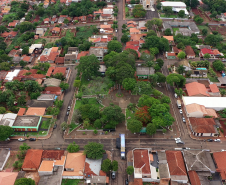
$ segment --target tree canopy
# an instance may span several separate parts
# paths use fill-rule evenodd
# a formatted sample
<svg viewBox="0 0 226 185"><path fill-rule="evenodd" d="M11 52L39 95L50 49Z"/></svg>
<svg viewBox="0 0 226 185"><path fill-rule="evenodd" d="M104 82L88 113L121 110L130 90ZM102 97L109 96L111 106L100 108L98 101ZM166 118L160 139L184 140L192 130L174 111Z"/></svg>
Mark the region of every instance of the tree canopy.
<svg viewBox="0 0 226 185"><path fill-rule="evenodd" d="M135 86L136 82L137 81L133 78L125 78L122 83L123 87L127 90L133 90Z"/></svg>
<svg viewBox="0 0 226 185"><path fill-rule="evenodd" d="M145 17L146 13L146 11L143 7L143 6L139 4L140 5L135 5L135 6L132 11L134 17L136 18L140 18Z"/></svg>
<svg viewBox="0 0 226 185"><path fill-rule="evenodd" d="M108 47L108 53L111 53L109 52L114 51L118 53L122 51L122 45L119 41L115 40L111 40L113 41L108 42L107 49Z"/></svg>
<svg viewBox="0 0 226 185"><path fill-rule="evenodd" d="M0 125L0 141L5 141L8 137L12 135L14 131L12 130L14 129L9 126Z"/></svg>
<svg viewBox="0 0 226 185"><path fill-rule="evenodd" d="M94 142L88 142L88 144L84 146L84 154L88 157L86 158L95 159L101 159L103 157L103 153L106 151L103 149L103 144L98 143Z"/></svg>
<svg viewBox="0 0 226 185"><path fill-rule="evenodd" d="M143 125L142 122L135 119L131 119L133 118L127 120L127 128L133 133L139 133L141 130Z"/></svg>
<svg viewBox="0 0 226 185"><path fill-rule="evenodd" d="M67 148L67 151L70 153L74 153L79 151L80 147L74 142L72 143L70 143Z"/></svg>
<svg viewBox="0 0 226 185"><path fill-rule="evenodd" d="M186 81L185 77L182 76L182 75L174 73L172 73L166 77L166 82L172 86L176 85L178 87L183 87L185 85Z"/></svg>
<svg viewBox="0 0 226 185"><path fill-rule="evenodd" d="M14 185L35 185L35 181L33 179L29 178L21 178L16 180Z"/></svg>
<svg viewBox="0 0 226 185"><path fill-rule="evenodd" d="M213 66L215 70L220 71L221 71L225 70L225 66L221 60L216 60L213 62Z"/></svg>
<svg viewBox="0 0 226 185"><path fill-rule="evenodd" d="M153 35L145 38L145 43L143 44L143 48L147 48L147 49L156 47L157 49L158 47L159 51L168 51L170 49L168 40L164 38L161 38Z"/></svg>

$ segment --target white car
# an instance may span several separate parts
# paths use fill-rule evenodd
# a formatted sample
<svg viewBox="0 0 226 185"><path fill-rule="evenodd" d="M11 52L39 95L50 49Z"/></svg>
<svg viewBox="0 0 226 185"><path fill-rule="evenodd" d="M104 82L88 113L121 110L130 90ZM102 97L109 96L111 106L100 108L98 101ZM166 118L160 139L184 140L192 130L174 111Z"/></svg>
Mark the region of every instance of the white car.
<svg viewBox="0 0 226 185"><path fill-rule="evenodd" d="M21 142L27 140L23 138L20 138L17 140Z"/></svg>
<svg viewBox="0 0 226 185"><path fill-rule="evenodd" d="M184 114L183 113L182 109L179 109L180 114Z"/></svg>
<svg viewBox="0 0 226 185"><path fill-rule="evenodd" d="M175 141L180 140L180 138L175 138Z"/></svg>
<svg viewBox="0 0 226 185"><path fill-rule="evenodd" d="M182 117L182 120L185 124L186 122L186 121L184 117Z"/></svg>
<svg viewBox="0 0 226 185"><path fill-rule="evenodd" d="M176 99L178 97L176 93L174 95Z"/></svg>
<svg viewBox="0 0 226 185"><path fill-rule="evenodd" d="M161 87L160 83L157 82L156 84L160 87Z"/></svg>
<svg viewBox="0 0 226 185"><path fill-rule="evenodd" d="M115 31L117 34L117 29Z"/></svg>
<svg viewBox="0 0 226 185"><path fill-rule="evenodd" d="M226 151L225 149L221 149L221 152Z"/></svg>
<svg viewBox="0 0 226 185"><path fill-rule="evenodd" d="M220 142L222 140L218 139L214 139L215 142Z"/></svg>

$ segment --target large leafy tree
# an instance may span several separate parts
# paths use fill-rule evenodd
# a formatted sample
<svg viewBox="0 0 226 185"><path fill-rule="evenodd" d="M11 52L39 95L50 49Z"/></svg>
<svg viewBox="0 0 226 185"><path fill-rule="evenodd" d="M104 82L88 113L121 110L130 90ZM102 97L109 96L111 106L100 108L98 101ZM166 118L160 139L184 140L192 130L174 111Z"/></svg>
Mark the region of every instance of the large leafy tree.
<svg viewBox="0 0 226 185"><path fill-rule="evenodd" d="M79 145L78 145L74 142L72 143L70 143L67 148L67 150L69 153L73 153L78 152L80 148Z"/></svg>
<svg viewBox="0 0 226 185"><path fill-rule="evenodd" d="M103 149L103 144L98 143L94 142L89 142L88 144L84 146L84 154L88 157L86 158L95 159L101 159L103 157L103 153L106 151Z"/></svg>
<svg viewBox="0 0 226 185"><path fill-rule="evenodd" d="M140 107L144 107L145 106L150 107L154 105L154 106L161 103L160 102L159 100L154 98L155 97L151 97L147 95L143 95L139 98L138 102L138 106Z"/></svg>
<svg viewBox="0 0 226 185"><path fill-rule="evenodd" d="M117 171L118 169L118 162L115 160L113 160L112 163L112 169L113 171Z"/></svg>
<svg viewBox="0 0 226 185"><path fill-rule="evenodd" d="M143 107L138 108L138 109L135 114L135 118L141 122L145 124L149 122L150 120L151 122L151 117L148 111L148 108L150 107L145 106Z"/></svg>
<svg viewBox="0 0 226 185"><path fill-rule="evenodd" d="M149 123L146 128L146 130L147 134L152 135L156 133L156 127L153 123Z"/></svg>
<svg viewBox="0 0 226 185"><path fill-rule="evenodd" d="M33 179L29 178L21 178L16 180L14 185L35 185L35 181Z"/></svg>
<svg viewBox="0 0 226 185"><path fill-rule="evenodd" d="M153 35L153 36L146 37L145 40L145 44L144 42L143 47L148 49L151 48L157 47L159 50L160 51L168 51L170 49L168 40L164 38L160 38L156 36Z"/></svg>
<svg viewBox="0 0 226 185"><path fill-rule="evenodd" d="M81 111L82 119L84 120L88 118L89 119L92 121L93 121L100 118L100 116L99 107L95 105L91 104L83 104L85 105L81 105L79 108L80 113Z"/></svg>
<svg viewBox="0 0 226 185"><path fill-rule="evenodd" d="M142 128L143 125L142 122L135 119L131 119L133 118L129 119L128 118L127 124L127 128L133 133L139 133Z"/></svg>
<svg viewBox="0 0 226 185"><path fill-rule="evenodd" d="M13 130L10 126L8 126L0 125L0 141L4 141L5 140L10 136L12 135L14 131Z"/></svg>
<svg viewBox="0 0 226 185"><path fill-rule="evenodd" d="M132 175L134 171L134 170L133 166L128 166L126 170L126 171L128 175Z"/></svg>
<svg viewBox="0 0 226 185"><path fill-rule="evenodd" d="M113 40L109 42L107 46L108 50L108 54L109 53L112 51L118 52L118 53L122 51L122 45L119 41L115 40Z"/></svg>
<svg viewBox="0 0 226 185"><path fill-rule="evenodd" d="M135 5L135 7L134 7L132 12L134 17L136 18L140 18L145 17L146 13L146 11L143 7L142 5Z"/></svg>
<svg viewBox="0 0 226 185"><path fill-rule="evenodd" d="M157 82L162 83L160 82L165 82L166 80L166 79L165 75L159 72L154 73L159 76L158 77Z"/></svg>
<svg viewBox="0 0 226 185"><path fill-rule="evenodd" d="M121 84L122 84L123 80L127 78L132 78L134 77L134 73L135 71L132 67L132 66L124 62L119 62L116 67L116 81Z"/></svg>
<svg viewBox="0 0 226 185"><path fill-rule="evenodd" d="M213 62L213 66L215 70L220 71L225 70L225 66L221 60L216 60Z"/></svg>
<svg viewBox="0 0 226 185"><path fill-rule="evenodd" d="M171 74L166 77L166 79L167 83L171 85L172 86L177 85L175 86L182 87L185 85L186 81L185 77L182 76L182 75L174 73Z"/></svg>
<svg viewBox="0 0 226 185"><path fill-rule="evenodd" d="M133 92L134 94L143 95L143 94L150 95L152 91L153 90L151 85L150 82L140 81L139 80L136 84L134 90L133 88Z"/></svg>
<svg viewBox="0 0 226 185"><path fill-rule="evenodd" d="M81 57L79 65L77 66L78 70L78 74L82 73L82 76L86 79L91 79L93 75L94 76L97 76L99 72L98 71L100 67L100 63L96 56L92 54L93 55Z"/></svg>
<svg viewBox="0 0 226 185"><path fill-rule="evenodd" d="M184 59L186 55L185 52L182 51L178 53L177 57L180 59Z"/></svg>
<svg viewBox="0 0 226 185"><path fill-rule="evenodd" d="M136 80L133 78L125 78L122 83L123 87L127 90L133 90L136 84Z"/></svg>
<svg viewBox="0 0 226 185"><path fill-rule="evenodd" d="M103 160L103 161L101 165L101 170L105 172L109 172L110 171L112 167L111 166L111 160L110 159L107 159Z"/></svg>
<svg viewBox="0 0 226 185"><path fill-rule="evenodd" d="M67 90L69 88L69 84L64 82L61 82L60 84L60 88L63 90Z"/></svg>

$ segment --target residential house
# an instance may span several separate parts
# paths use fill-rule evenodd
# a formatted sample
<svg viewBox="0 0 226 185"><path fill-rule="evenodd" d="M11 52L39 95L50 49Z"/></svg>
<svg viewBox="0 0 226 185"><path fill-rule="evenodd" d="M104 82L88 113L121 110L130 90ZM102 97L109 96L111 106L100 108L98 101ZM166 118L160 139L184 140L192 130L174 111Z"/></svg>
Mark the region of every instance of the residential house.
<svg viewBox="0 0 226 185"><path fill-rule="evenodd" d="M68 77L68 72L69 72L66 67L50 67L47 72L46 75L47 76L51 77L49 76L54 75L58 73L62 73L64 77L68 78L66 77Z"/></svg>
<svg viewBox="0 0 226 185"><path fill-rule="evenodd" d="M42 157L43 150L35 149L28 149L22 166L22 170L25 171L38 171L41 161L41 157Z"/></svg>
<svg viewBox="0 0 226 185"><path fill-rule="evenodd" d="M216 173L217 171L220 175L221 180L224 184L226 181L226 167L225 169L226 163L226 151L221 151L223 152L213 152L213 158L216 165Z"/></svg>
<svg viewBox="0 0 226 185"><path fill-rule="evenodd" d="M62 93L61 88L59 87L48 86L50 87L46 87L44 91L43 92L43 93L48 94L53 94L57 96L60 96Z"/></svg>
<svg viewBox="0 0 226 185"><path fill-rule="evenodd" d="M18 175L18 172L1 172L0 175L0 185L14 185L15 182Z"/></svg>
<svg viewBox="0 0 226 185"><path fill-rule="evenodd" d="M57 34L59 34L61 32L61 28L59 27L55 27L52 29L52 33Z"/></svg>
<svg viewBox="0 0 226 185"><path fill-rule="evenodd" d="M175 46L172 47L172 52L176 54L177 56L180 51L176 46Z"/></svg>
<svg viewBox="0 0 226 185"><path fill-rule="evenodd" d="M102 48L90 47L89 51L89 55L95 55L100 62L104 61L103 60L104 54L104 50Z"/></svg>
<svg viewBox="0 0 226 185"><path fill-rule="evenodd" d="M1 158L0 163L0 171L3 171L3 169L10 155L10 148L0 148L0 154ZM0 173L1 175L2 173L3 172ZM1 176L0 178L1 180Z"/></svg>
<svg viewBox="0 0 226 185"><path fill-rule="evenodd" d="M165 178L163 179L168 178L166 179L170 178L170 175L168 163L166 158L166 154L164 150L159 151L157 152L158 156L158 162L159 174L159 178L161 179ZM160 182L161 184L161 181Z"/></svg>
<svg viewBox="0 0 226 185"><path fill-rule="evenodd" d="M114 10L113 12L113 7L105 7L107 8L103 8L103 14L113 14Z"/></svg>
<svg viewBox="0 0 226 185"><path fill-rule="evenodd" d="M136 28L130 28L130 35L133 34L140 34L140 30Z"/></svg>
<svg viewBox="0 0 226 185"><path fill-rule="evenodd" d="M199 54L200 58L204 58L205 53L206 54L209 54L210 56L210 58L215 58L214 54L212 50L213 49L209 49L205 48L203 49L201 49Z"/></svg>
<svg viewBox="0 0 226 185"><path fill-rule="evenodd" d="M36 28L36 33L34 34L39 35L39 37L45 36L44 35L44 34L47 29L45 28Z"/></svg>
<svg viewBox="0 0 226 185"><path fill-rule="evenodd" d="M138 26L137 22L133 21L127 21L127 23L126 23L128 28L131 27L137 27Z"/></svg>
<svg viewBox="0 0 226 185"><path fill-rule="evenodd" d="M176 59L177 58L175 53L173 52L166 52L166 58L169 59Z"/></svg>
<svg viewBox="0 0 226 185"><path fill-rule="evenodd" d="M13 22L10 22L8 25L8 27L13 27L13 28L17 26L19 22L19 20L13 20Z"/></svg>
<svg viewBox="0 0 226 185"><path fill-rule="evenodd" d="M191 185L203 184L207 185L211 185L211 181L209 180L216 171L216 169L212 158L209 151L201 150L203 151L197 150L183 150L183 154L186 166L189 176ZM219 181L216 179L214 183L215 184L219 184Z"/></svg>
<svg viewBox="0 0 226 185"><path fill-rule="evenodd" d="M64 170L62 176L63 179L83 179L85 174L84 173L85 163L86 157L82 152L79 152L75 153L69 153L67 154L66 163L64 167Z"/></svg>
<svg viewBox="0 0 226 185"><path fill-rule="evenodd" d="M175 45L173 36L163 36L163 38L167 39L170 45Z"/></svg>
<svg viewBox="0 0 226 185"><path fill-rule="evenodd" d="M34 57L32 56L26 56L26 55L21 59L24 61L28 63L34 62L33 61Z"/></svg>
<svg viewBox="0 0 226 185"><path fill-rule="evenodd" d="M112 27L111 29L111 25L107 24L109 25L102 24L104 25L100 25L100 33L111 34L112 34L114 30L113 29Z"/></svg>
<svg viewBox="0 0 226 185"><path fill-rule="evenodd" d="M187 96L196 96L201 97L206 96L219 97L221 96L219 90L216 85L217 84L211 84L209 89L206 88L205 85L197 82L193 82L191 83L185 84L187 94L189 95Z"/></svg>
<svg viewBox="0 0 226 185"><path fill-rule="evenodd" d="M14 130L15 131L38 131L39 129L39 128L42 118L41 116L29 116L26 115L22 116L17 116L12 126L11 126Z"/></svg>
<svg viewBox="0 0 226 185"><path fill-rule="evenodd" d="M45 107L46 108L54 106L53 105L54 100L28 100L26 104L28 107ZM56 96L55 93L54 96Z"/></svg>
<svg viewBox="0 0 226 185"><path fill-rule="evenodd" d="M100 21L107 21L115 19L113 18L115 17L111 14L101 14L100 17Z"/></svg>
<svg viewBox="0 0 226 185"><path fill-rule="evenodd" d="M87 18L87 16L80 16L79 19L80 22L86 22Z"/></svg>
<svg viewBox="0 0 226 185"><path fill-rule="evenodd" d="M76 60L79 50L78 52L78 47L69 47L68 50L67 54L65 54L64 61L65 64L71 64L76 62Z"/></svg>
<svg viewBox="0 0 226 185"><path fill-rule="evenodd" d="M93 12L94 16L100 15L103 14L103 10L101 9L97 10L99 11L95 11Z"/></svg>
<svg viewBox="0 0 226 185"><path fill-rule="evenodd" d="M63 23L65 18L69 16L67 15L60 15L59 19L58 20L58 24L62 24Z"/></svg>
<svg viewBox="0 0 226 185"><path fill-rule="evenodd" d="M46 8L49 6L49 0L44 0L44 4L43 7Z"/></svg>
<svg viewBox="0 0 226 185"><path fill-rule="evenodd" d="M211 49L211 46L209 45L194 45L198 48L197 49L201 50L202 49Z"/></svg>
<svg viewBox="0 0 226 185"><path fill-rule="evenodd" d="M188 59L194 59L195 57L195 53L193 49L192 50L191 46L186 46L185 51L187 58Z"/></svg>
<svg viewBox="0 0 226 185"><path fill-rule="evenodd" d="M205 106L206 108L210 108L215 110L218 111L222 110L226 108L226 97L203 97L187 96L182 96L183 102L185 106L189 105L190 104L197 103L197 104Z"/></svg>
<svg viewBox="0 0 226 185"><path fill-rule="evenodd" d="M189 117L190 126L191 130L193 134L193 135L198 136L218 136L219 134L216 127L216 124L213 118L195 118L191 117L190 119Z"/></svg>
<svg viewBox="0 0 226 185"><path fill-rule="evenodd" d="M187 173L186 170L183 157L181 151L171 151L167 150L169 151L165 151L168 164L170 173L171 181L175 181L181 183L187 183L188 181Z"/></svg>
<svg viewBox="0 0 226 185"><path fill-rule="evenodd" d="M6 76L5 77L4 82L11 82L13 79L15 77L19 74L20 70L21 69L16 69L13 71L8 72Z"/></svg>
<svg viewBox="0 0 226 185"><path fill-rule="evenodd" d="M32 44L29 48L29 54L35 54L36 55L41 54L41 53L43 49L44 48L42 44Z"/></svg>
<svg viewBox="0 0 226 185"><path fill-rule="evenodd" d="M7 126L8 126L12 127L17 117L17 114L11 113L7 113L5 114L0 114L0 125Z"/></svg>
<svg viewBox="0 0 226 185"><path fill-rule="evenodd" d="M45 114L46 108L44 107L29 107L27 110L26 114L24 115L31 115L40 116L44 116Z"/></svg>
<svg viewBox="0 0 226 185"><path fill-rule="evenodd" d="M1 37L9 39L7 38L15 38L13 37L17 36L18 32L12 31L8 32L5 32L1 34Z"/></svg>
<svg viewBox="0 0 226 185"><path fill-rule="evenodd" d="M50 18L45 18L44 20L44 24L49 24L51 20Z"/></svg>
<svg viewBox="0 0 226 185"><path fill-rule="evenodd" d="M218 49L214 49L212 50L215 57L216 58L220 58L218 57L224 56L222 52L221 54Z"/></svg>
<svg viewBox="0 0 226 185"><path fill-rule="evenodd" d="M206 116L210 116L214 118L217 118L218 117L216 111L213 109L209 109L202 105L201 105L194 103L192 104L190 104L185 106L186 110L186 114L188 118L189 117L202 118Z"/></svg>
<svg viewBox="0 0 226 185"><path fill-rule="evenodd" d="M148 149L134 149L133 152L133 160L134 174L134 178L137 179L141 179L145 182L147 178L148 182L159 182L159 177L157 172L156 171L157 166L154 161L158 162L157 161L157 157L156 153L150 153L152 152ZM153 156L156 155L156 157Z"/></svg>
<svg viewBox="0 0 226 185"><path fill-rule="evenodd" d="M63 65L64 63L64 58L66 57L56 57L55 62L55 64L59 65Z"/></svg>
<svg viewBox="0 0 226 185"><path fill-rule="evenodd" d="M126 43L126 47L131 45L135 46L139 46L139 41L129 41L127 42Z"/></svg>
<svg viewBox="0 0 226 185"><path fill-rule="evenodd" d="M51 20L51 24L57 23L58 19L56 16L57 15L53 15L52 19Z"/></svg>
<svg viewBox="0 0 226 185"><path fill-rule="evenodd" d="M49 86L59 87L61 82L61 80L54 78L48 78L44 80L43 86L46 86L44 87Z"/></svg>
<svg viewBox="0 0 226 185"><path fill-rule="evenodd" d="M48 100L53 101L55 100L55 95L53 94L41 94L37 99L37 100L46 101L50 101Z"/></svg>
<svg viewBox="0 0 226 185"><path fill-rule="evenodd" d="M26 108L20 108L17 114L17 116L23 116L25 114L26 110Z"/></svg>
<svg viewBox="0 0 226 185"><path fill-rule="evenodd" d="M89 55L89 51L84 51L80 52L77 56L77 61L75 61L79 63L81 57L88 56Z"/></svg>

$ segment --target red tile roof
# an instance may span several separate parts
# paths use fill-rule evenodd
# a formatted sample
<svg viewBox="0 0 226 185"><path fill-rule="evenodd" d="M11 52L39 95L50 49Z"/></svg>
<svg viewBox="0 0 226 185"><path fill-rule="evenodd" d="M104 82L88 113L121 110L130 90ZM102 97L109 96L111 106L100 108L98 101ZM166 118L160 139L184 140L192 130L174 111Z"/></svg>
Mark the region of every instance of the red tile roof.
<svg viewBox="0 0 226 185"><path fill-rule="evenodd" d="M126 46L133 45L139 45L139 41L128 41L130 42L126 42Z"/></svg>
<svg viewBox="0 0 226 185"><path fill-rule="evenodd" d="M175 56L177 55L173 52L174 53L167 53L167 56Z"/></svg>
<svg viewBox="0 0 226 185"><path fill-rule="evenodd" d="M188 172L189 176L191 185L201 185L201 184L198 174L197 175L196 171L190 171Z"/></svg>
<svg viewBox="0 0 226 185"><path fill-rule="evenodd" d="M48 60L55 61L56 57L60 54L58 53L50 53L49 57L48 55Z"/></svg>
<svg viewBox="0 0 226 185"><path fill-rule="evenodd" d="M30 62L31 57L29 56L25 56L23 59L23 61L28 62Z"/></svg>
<svg viewBox="0 0 226 185"><path fill-rule="evenodd" d="M16 51L19 51L14 49L10 51L8 55L9 56L13 56L18 52Z"/></svg>
<svg viewBox="0 0 226 185"><path fill-rule="evenodd" d="M139 46L128 45L130 46L126 46L125 49L125 50L128 49L134 49L132 50L138 51L139 50Z"/></svg>
<svg viewBox="0 0 226 185"><path fill-rule="evenodd" d="M42 159L45 158L43 159L48 159L61 160L61 158L64 154L64 150L44 150L42 154Z"/></svg>
<svg viewBox="0 0 226 185"><path fill-rule="evenodd" d="M65 77L66 71L67 68L65 67L55 67L54 72L53 70L52 75L54 75L58 73L62 73Z"/></svg>
<svg viewBox="0 0 226 185"><path fill-rule="evenodd" d="M58 64L64 64L64 57L58 57L55 59L55 63Z"/></svg>
<svg viewBox="0 0 226 185"><path fill-rule="evenodd" d="M205 85L202 84L197 82L193 82L191 83L185 84L186 89L188 94L188 96L198 96L196 95L210 96L207 92L207 90L205 86Z"/></svg>
<svg viewBox="0 0 226 185"><path fill-rule="evenodd" d="M220 55L220 52L216 49L214 49L213 52L214 55Z"/></svg>
<svg viewBox="0 0 226 185"><path fill-rule="evenodd" d="M1 34L2 35L0 36L5 38L9 36L10 34L12 38L13 37L14 37L18 34L16 33L18 32L12 31L8 32L5 32Z"/></svg>
<svg viewBox="0 0 226 185"><path fill-rule="evenodd" d="M196 118L192 117L188 119L190 119L190 122L192 126L192 130L196 133L216 133L216 131L214 125L216 125L214 119L212 118Z"/></svg>
<svg viewBox="0 0 226 185"><path fill-rule="evenodd" d="M168 164L170 173L170 175L175 175L182 176L187 175L184 163L183 157L181 151L169 151L169 150L165 152L166 154Z"/></svg>
<svg viewBox="0 0 226 185"><path fill-rule="evenodd" d="M9 23L8 26L11 27L15 27L16 25L19 21L18 20L14 20L14 21Z"/></svg>
<svg viewBox="0 0 226 185"><path fill-rule="evenodd" d="M29 70L22 70L18 73L18 77L26 75L24 74L27 73L36 74L38 70L36 69L31 69Z"/></svg>
<svg viewBox="0 0 226 185"><path fill-rule="evenodd" d="M211 49L203 48L205 49L201 49L201 51L203 55L207 53L209 54L213 54L213 51Z"/></svg>
<svg viewBox="0 0 226 185"><path fill-rule="evenodd" d="M134 168L142 168L142 173L147 174L151 174L150 168L150 164L148 150L144 149L137 149L133 151L134 159Z"/></svg>
<svg viewBox="0 0 226 185"><path fill-rule="evenodd" d="M47 19L44 19L44 22L48 21L49 23L50 19L49 18L45 18Z"/></svg>
<svg viewBox="0 0 226 185"><path fill-rule="evenodd" d="M27 168L31 168L38 169L40 165L41 161L41 157L42 157L43 150L35 149L29 149L26 154L23 164L23 167L22 165L23 170Z"/></svg>
<svg viewBox="0 0 226 185"><path fill-rule="evenodd" d="M55 68L56 67L51 66L53 67L49 67L48 72L47 70L46 76L49 76L50 78L50 76Z"/></svg>
<svg viewBox="0 0 226 185"><path fill-rule="evenodd" d="M17 114L19 116L23 116L25 114L26 110L26 108L20 108Z"/></svg>
<svg viewBox="0 0 226 185"><path fill-rule="evenodd" d="M89 51L84 51L80 52L77 56L77 60L80 60L81 57L86 56L89 54Z"/></svg>
<svg viewBox="0 0 226 185"><path fill-rule="evenodd" d="M56 94L54 92L58 92L56 93L61 92L61 88L59 87L58 87L49 86L45 88L45 92L52 92L54 93L45 93L48 94Z"/></svg>
<svg viewBox="0 0 226 185"><path fill-rule="evenodd" d="M226 180L226 156L225 158L226 154L226 151L222 151L224 152L215 152L213 153L213 157L217 167L216 170L216 172L219 172L222 180Z"/></svg>
<svg viewBox="0 0 226 185"><path fill-rule="evenodd" d="M44 62L48 61L48 56L46 55L42 55L40 58L41 63L42 62Z"/></svg>
<svg viewBox="0 0 226 185"><path fill-rule="evenodd" d="M185 51L186 55L195 56L195 52L194 51L191 47L192 46L186 46Z"/></svg>
<svg viewBox="0 0 226 185"><path fill-rule="evenodd" d="M55 27L51 30L58 33L59 31L60 33L61 28L57 27Z"/></svg>
<svg viewBox="0 0 226 185"><path fill-rule="evenodd" d="M211 92L215 93L219 93L219 90L216 84L211 84L209 85Z"/></svg>

